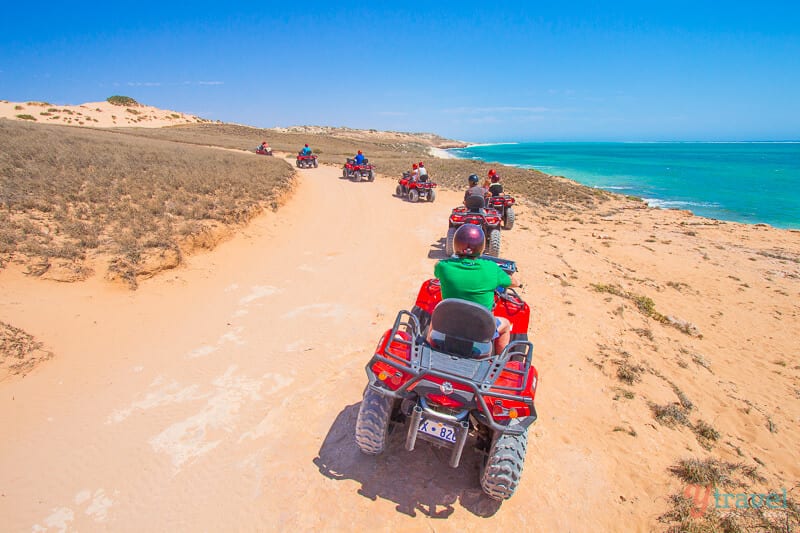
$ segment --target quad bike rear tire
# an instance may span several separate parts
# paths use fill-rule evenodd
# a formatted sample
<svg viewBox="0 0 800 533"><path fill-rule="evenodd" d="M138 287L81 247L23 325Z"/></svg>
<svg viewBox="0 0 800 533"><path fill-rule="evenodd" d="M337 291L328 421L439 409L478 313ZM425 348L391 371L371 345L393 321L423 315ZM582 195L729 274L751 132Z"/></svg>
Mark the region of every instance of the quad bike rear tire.
<svg viewBox="0 0 800 533"><path fill-rule="evenodd" d="M318 162L315 158L315 160L313 160L313 167L316 168L318 167Z"/></svg>
<svg viewBox="0 0 800 533"><path fill-rule="evenodd" d="M419 194L418 190L414 189L411 189L408 194L408 198L410 202L414 203L418 202L419 198Z"/></svg>
<svg viewBox="0 0 800 533"><path fill-rule="evenodd" d="M403 189L401 185L397 185L395 193L395 196L400 197L404 196L403 195Z"/></svg>
<svg viewBox="0 0 800 533"><path fill-rule="evenodd" d="M489 232L488 247L487 254L496 257L500 257L500 247L501 237L499 229L494 229Z"/></svg>
<svg viewBox="0 0 800 533"><path fill-rule="evenodd" d="M513 207L507 207L505 212L504 229L509 230L513 228L515 221L515 213Z"/></svg>
<svg viewBox="0 0 800 533"><path fill-rule="evenodd" d="M430 189L428 196L428 201L430 202L434 202L436 197L436 193L434 189Z"/></svg>
<svg viewBox="0 0 800 533"><path fill-rule="evenodd" d="M349 177L347 171L347 169L343 169L342 176L343 179L347 179Z"/></svg>
<svg viewBox="0 0 800 533"><path fill-rule="evenodd" d="M448 230L445 246L445 252L448 257L452 256L454 253L454 237L455 233L458 228L454 226L450 226Z"/></svg>
<svg viewBox="0 0 800 533"><path fill-rule="evenodd" d="M501 501L509 499L514 493L520 481L526 455L527 441L527 430L520 435L502 434L494 441L481 469L480 482L483 491L492 499Z"/></svg>
<svg viewBox="0 0 800 533"><path fill-rule="evenodd" d="M357 417L355 433L356 444L363 453L370 455L377 455L383 452L386 446L390 420L393 408L394 399L366 388Z"/></svg>
<svg viewBox="0 0 800 533"><path fill-rule="evenodd" d="M375 177L374 172L373 170L369 170L368 179L368 181L373 182Z"/></svg>

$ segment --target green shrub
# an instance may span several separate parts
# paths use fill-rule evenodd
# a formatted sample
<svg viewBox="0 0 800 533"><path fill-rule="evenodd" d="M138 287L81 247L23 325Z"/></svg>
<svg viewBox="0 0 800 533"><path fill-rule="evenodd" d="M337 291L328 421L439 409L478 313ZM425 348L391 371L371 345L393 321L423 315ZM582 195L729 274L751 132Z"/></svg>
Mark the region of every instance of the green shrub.
<svg viewBox="0 0 800 533"><path fill-rule="evenodd" d="M107 98L108 102L114 105L121 106L137 106L141 105L134 99L130 97L126 96L114 95Z"/></svg>
<svg viewBox="0 0 800 533"><path fill-rule="evenodd" d="M36 118L29 114L17 114L16 117L23 120L27 120L36 121Z"/></svg>

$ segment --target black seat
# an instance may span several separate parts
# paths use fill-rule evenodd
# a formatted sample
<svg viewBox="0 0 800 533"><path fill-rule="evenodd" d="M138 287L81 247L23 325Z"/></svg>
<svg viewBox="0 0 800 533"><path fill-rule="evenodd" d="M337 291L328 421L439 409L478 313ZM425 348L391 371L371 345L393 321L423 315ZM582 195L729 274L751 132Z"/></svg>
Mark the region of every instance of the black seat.
<svg viewBox="0 0 800 533"><path fill-rule="evenodd" d="M493 339L496 328L496 320L489 310L478 304L460 299L450 298L442 301L435 307L431 317L431 341L434 348L451 354L469 358L481 358L491 355L493 346Z"/></svg>
<svg viewBox="0 0 800 533"><path fill-rule="evenodd" d="M419 180L420 183L424 183L428 182L428 175L426 174L424 175L420 175Z"/></svg>
<svg viewBox="0 0 800 533"><path fill-rule="evenodd" d="M480 213L485 207L485 201L484 197L477 195L471 195L465 199L465 205L470 212L476 213Z"/></svg>

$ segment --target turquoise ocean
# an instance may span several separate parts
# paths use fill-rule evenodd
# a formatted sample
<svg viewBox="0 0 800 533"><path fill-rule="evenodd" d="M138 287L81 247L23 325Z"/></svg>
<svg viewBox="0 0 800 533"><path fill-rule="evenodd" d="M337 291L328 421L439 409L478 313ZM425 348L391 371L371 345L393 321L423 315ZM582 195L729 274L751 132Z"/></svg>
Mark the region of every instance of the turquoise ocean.
<svg viewBox="0 0 800 533"><path fill-rule="evenodd" d="M551 143L509 143L473 146L448 150L456 157L494 162L526 168L533 168L552 175L561 175L585 185L642 198L651 206L684 209L703 217L754 224L765 223L780 228L800 228L800 142L705 143L697 142L641 143Z"/></svg>

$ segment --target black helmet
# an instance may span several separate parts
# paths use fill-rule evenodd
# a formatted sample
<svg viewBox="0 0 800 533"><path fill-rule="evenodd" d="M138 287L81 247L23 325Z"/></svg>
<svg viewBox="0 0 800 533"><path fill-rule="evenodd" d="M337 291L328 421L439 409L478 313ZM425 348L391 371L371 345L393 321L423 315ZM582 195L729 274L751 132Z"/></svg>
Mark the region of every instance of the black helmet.
<svg viewBox="0 0 800 533"><path fill-rule="evenodd" d="M475 174L473 174L469 176L468 180L471 185L477 185L479 182L479 177Z"/></svg>
<svg viewBox="0 0 800 533"><path fill-rule="evenodd" d="M484 249L485 245L485 234L480 226L472 224L465 224L458 228L454 235L453 247L455 254L461 257L476 257L480 256Z"/></svg>

